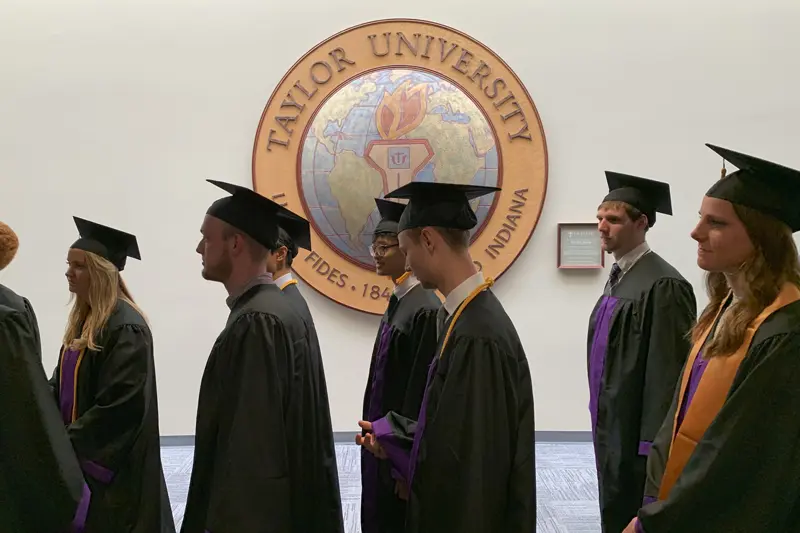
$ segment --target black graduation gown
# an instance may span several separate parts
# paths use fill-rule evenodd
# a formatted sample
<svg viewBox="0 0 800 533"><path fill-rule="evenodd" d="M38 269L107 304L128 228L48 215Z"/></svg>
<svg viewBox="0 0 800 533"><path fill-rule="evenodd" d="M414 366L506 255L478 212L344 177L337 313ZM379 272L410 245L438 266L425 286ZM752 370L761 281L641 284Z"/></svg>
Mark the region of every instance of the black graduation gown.
<svg viewBox="0 0 800 533"><path fill-rule="evenodd" d="M374 421L384 416L390 411L412 419L417 419L424 392L428 369L436 350L437 343L436 328L436 313L441 303L434 293L417 284L400 299L392 298L381 321L372 354L367 384L365 389L362 416L363 420ZM363 533L387 533L402 532L404 528L406 505L395 493L395 480L388 462L379 460L362 447L361 454L361 520Z"/></svg>
<svg viewBox="0 0 800 533"><path fill-rule="evenodd" d="M787 533L800 531L800 358L800 302L795 302L775 312L759 327L734 379L724 404L696 447L666 500L649 504L639 511L640 525L646 533L698 532L711 533ZM678 383L671 406L648 459L646 496L657 498L672 438L673 422L680 392Z"/></svg>
<svg viewBox="0 0 800 533"><path fill-rule="evenodd" d="M327 499L316 502L320 507L317 523L326 525L324 531L344 531L344 526L341 505L341 500L328 393L321 351L312 315L309 308L296 283L292 283L282 289L283 294L287 297L308 328L310 355L307 368L300 372L307 376L305 385L300 387L303 407L298 405L298 411L312 410L315 414L313 421L317 438L313 440L305 440L301 443L304 448L299 456L318 458L306 467L319 469L312 474L314 479L318 479L324 489L320 490L319 497Z"/></svg>
<svg viewBox="0 0 800 533"><path fill-rule="evenodd" d="M534 533L536 529L536 492L534 403L529 363L512 322L493 293L487 289L469 303L457 321L442 358L438 356L444 332L440 337L419 417L420 425L425 424L419 443L416 463L411 459L407 471L411 481L405 532L410 533L446 532L451 533ZM412 434L420 430L418 425L392 412L385 418L393 433L381 436L375 427L375 432L387 452L394 456L394 442L407 449ZM398 467L402 461L392 460Z"/></svg>
<svg viewBox="0 0 800 533"><path fill-rule="evenodd" d="M74 419L66 428L92 493L86 533L175 533L175 528L161 463L158 406L152 334L144 318L129 304L120 300L97 339L98 351L85 350L76 365L65 362L66 351L62 347L61 356L52 381L62 413L72 410Z"/></svg>
<svg viewBox="0 0 800 533"><path fill-rule="evenodd" d="M696 302L692 287L674 268L654 252L649 252L640 258L621 279L612 291L599 299L591 314L588 335L588 371L590 394L590 410L599 489L599 498L602 528L605 533L620 533L635 515L642 503L647 455L666 413L682 368L691 347L687 335L696 318Z"/></svg>
<svg viewBox="0 0 800 533"><path fill-rule="evenodd" d="M199 394L194 461L182 533L327 533L343 531L337 481L329 463L329 444L332 438L328 407L320 390L314 357L309 348L309 329L277 286L271 283L255 285L235 300L225 328L215 341L204 372Z"/></svg>
<svg viewBox="0 0 800 533"><path fill-rule="evenodd" d="M0 284L0 458L0 530L16 533L65 533L71 525L80 526L84 519L90 496L79 465L66 432L55 407L41 360L40 340L35 315L29 301Z"/></svg>

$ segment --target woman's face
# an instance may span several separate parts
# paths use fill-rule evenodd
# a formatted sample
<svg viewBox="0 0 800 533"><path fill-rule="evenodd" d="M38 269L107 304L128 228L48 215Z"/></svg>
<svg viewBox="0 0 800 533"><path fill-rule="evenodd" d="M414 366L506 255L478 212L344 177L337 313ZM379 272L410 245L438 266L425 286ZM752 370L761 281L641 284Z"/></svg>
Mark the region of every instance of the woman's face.
<svg viewBox="0 0 800 533"><path fill-rule="evenodd" d="M698 242L698 250L697 263L700 268L709 272L719 272L728 273L737 271L741 266L754 252L754 246L743 223L737 216L732 204L727 201L705 196L702 201L700 213L700 220L695 228L691 233L691 237Z"/></svg>
<svg viewBox="0 0 800 533"><path fill-rule="evenodd" d="M86 252L76 249L70 249L68 252L67 261L68 267L66 272L66 276L70 292L81 298L85 299L88 295L89 287L89 275L86 263Z"/></svg>

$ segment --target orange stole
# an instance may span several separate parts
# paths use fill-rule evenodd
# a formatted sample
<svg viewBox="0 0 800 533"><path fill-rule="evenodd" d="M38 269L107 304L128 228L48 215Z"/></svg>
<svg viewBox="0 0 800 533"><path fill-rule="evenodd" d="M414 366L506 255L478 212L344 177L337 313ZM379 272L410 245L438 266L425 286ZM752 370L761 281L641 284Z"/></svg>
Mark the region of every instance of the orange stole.
<svg viewBox="0 0 800 533"><path fill-rule="evenodd" d="M296 284L298 283L297 280L293 279L292 279L288 281L281 286L280 285L280 290L283 290L290 285Z"/></svg>
<svg viewBox="0 0 800 533"><path fill-rule="evenodd" d="M673 422L673 438L659 493L659 500L665 500L684 468L698 443L724 404L739 367L746 355L756 332L762 323L774 312L800 299L800 290L794 285L787 283L782 288L776 300L761 313L748 327L742 344L732 355L712 358L708 363L681 426L676 433L677 419L684 401L686 390L694 363L712 328L724 306L723 302L712 325L707 328L692 348L683 373L679 395L679 401Z"/></svg>

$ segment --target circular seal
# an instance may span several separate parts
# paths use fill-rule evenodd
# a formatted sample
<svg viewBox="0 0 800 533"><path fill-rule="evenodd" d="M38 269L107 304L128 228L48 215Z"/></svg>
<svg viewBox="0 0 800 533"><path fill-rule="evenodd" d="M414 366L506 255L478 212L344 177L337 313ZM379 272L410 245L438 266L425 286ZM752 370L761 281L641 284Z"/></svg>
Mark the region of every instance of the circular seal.
<svg viewBox="0 0 800 533"><path fill-rule="evenodd" d="M431 22L394 18L356 26L327 39L301 58L281 80L267 103L256 133L253 155L253 189L309 219L312 230L312 252L302 250L292 265L297 275L322 294L347 307L374 314L383 314L392 291L392 280L376 275L369 250L373 229L379 220L375 199L411 181L475 184L501 187L501 191L472 201L479 224L471 232L470 252L478 267L488 276L498 278L524 249L540 216L547 184L547 155L544 131L530 94L506 63L481 43L456 30Z"/></svg>

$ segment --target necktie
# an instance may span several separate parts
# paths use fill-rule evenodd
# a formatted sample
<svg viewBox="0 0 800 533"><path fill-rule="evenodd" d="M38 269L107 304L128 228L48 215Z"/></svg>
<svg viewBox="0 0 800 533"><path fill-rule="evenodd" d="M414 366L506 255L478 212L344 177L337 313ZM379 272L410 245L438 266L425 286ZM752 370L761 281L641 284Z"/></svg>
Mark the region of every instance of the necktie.
<svg viewBox="0 0 800 533"><path fill-rule="evenodd" d="M616 263L614 263L611 269L609 277L608 284L609 290L611 290L615 287L619 280L621 272L621 267Z"/></svg>
<svg viewBox="0 0 800 533"><path fill-rule="evenodd" d="M446 321L448 316L448 313L444 306L441 306L437 312L437 337L441 336L445 330Z"/></svg>

